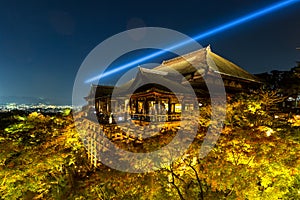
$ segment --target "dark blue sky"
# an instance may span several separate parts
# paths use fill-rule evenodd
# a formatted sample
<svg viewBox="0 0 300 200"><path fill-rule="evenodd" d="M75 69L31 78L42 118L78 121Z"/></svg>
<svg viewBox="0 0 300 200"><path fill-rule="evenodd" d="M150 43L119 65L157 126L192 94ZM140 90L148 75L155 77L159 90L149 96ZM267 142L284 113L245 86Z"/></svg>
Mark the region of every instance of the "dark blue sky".
<svg viewBox="0 0 300 200"><path fill-rule="evenodd" d="M3 0L0 7L0 96L28 96L52 98L57 98L67 103L71 102L72 87L77 72L82 62L91 50L104 40L113 35L134 27L131 22L137 19L147 26L162 27L176 30L185 34L192 36L248 13L279 1L269 0L217 0L203 1L199 0L171 1L118 1L114 0L92 1L42 1ZM300 59L300 51L296 52L296 47L300 45L300 3L299 3L271 14L205 39L198 42L204 46L211 44L213 51L230 60L252 73L258 73L274 69L287 70L295 66L295 61Z"/></svg>

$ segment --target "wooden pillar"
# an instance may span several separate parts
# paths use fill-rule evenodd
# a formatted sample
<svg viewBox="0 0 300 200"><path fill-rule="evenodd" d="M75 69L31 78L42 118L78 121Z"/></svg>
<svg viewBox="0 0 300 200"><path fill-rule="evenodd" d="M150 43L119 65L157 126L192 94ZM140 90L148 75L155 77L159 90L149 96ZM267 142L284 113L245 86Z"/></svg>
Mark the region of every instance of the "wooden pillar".
<svg viewBox="0 0 300 200"><path fill-rule="evenodd" d="M141 98L142 106L140 113L143 114L145 113L145 98Z"/></svg>
<svg viewBox="0 0 300 200"><path fill-rule="evenodd" d="M99 107L98 109L99 105L99 101L97 100L95 100L95 110L98 111L99 111Z"/></svg>
<svg viewBox="0 0 300 200"><path fill-rule="evenodd" d="M147 99L145 96L144 101L143 110L143 114L147 114L147 105L148 107L147 103Z"/></svg>
<svg viewBox="0 0 300 200"><path fill-rule="evenodd" d="M165 121L171 121L172 120L171 117L171 99L169 96L168 101L168 107L167 116L167 120Z"/></svg>
<svg viewBox="0 0 300 200"><path fill-rule="evenodd" d="M132 105L132 100L133 99L129 98L129 109L130 115L133 114L133 113L132 108L133 110Z"/></svg>
<svg viewBox="0 0 300 200"><path fill-rule="evenodd" d="M135 114L138 114L139 113L138 106L138 99L135 99L135 104L136 110Z"/></svg>
<svg viewBox="0 0 300 200"><path fill-rule="evenodd" d="M118 113L122 110L119 109L119 104L117 99L116 98L114 105L114 110L113 111Z"/></svg>
<svg viewBox="0 0 300 200"><path fill-rule="evenodd" d="M161 115L162 111L161 113L161 99L162 98L158 97L158 115Z"/></svg>
<svg viewBox="0 0 300 200"><path fill-rule="evenodd" d="M101 99L98 99L98 110L100 113L101 107Z"/></svg>
<svg viewBox="0 0 300 200"><path fill-rule="evenodd" d="M168 98L168 115L172 114L171 113L171 100L172 99Z"/></svg>
<svg viewBox="0 0 300 200"><path fill-rule="evenodd" d="M124 103L124 121L126 122L129 117L131 114L131 102L130 97L128 100L126 97L123 99Z"/></svg>
<svg viewBox="0 0 300 200"><path fill-rule="evenodd" d="M107 97L106 102L106 113L109 113L109 101Z"/></svg>

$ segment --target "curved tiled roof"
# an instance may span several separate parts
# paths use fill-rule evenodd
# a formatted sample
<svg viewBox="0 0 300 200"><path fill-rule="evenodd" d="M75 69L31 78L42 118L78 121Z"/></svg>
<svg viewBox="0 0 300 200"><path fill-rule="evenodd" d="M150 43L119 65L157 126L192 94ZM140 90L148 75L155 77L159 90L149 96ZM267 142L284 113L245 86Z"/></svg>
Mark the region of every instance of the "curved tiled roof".
<svg viewBox="0 0 300 200"><path fill-rule="evenodd" d="M233 77L251 81L255 82L259 82L259 79L253 75L243 69L235 64L220 56L208 50L207 52L207 56L214 62L214 65L210 65L210 68L214 70L216 72L225 75Z"/></svg>
<svg viewBox="0 0 300 200"><path fill-rule="evenodd" d="M260 81L253 75L249 73L240 67L226 59L216 54L211 51L210 46L199 50L165 61L160 65L153 69L167 72L175 69L180 73L184 75L195 73L193 74L202 74L209 71L236 78L256 82Z"/></svg>
<svg viewBox="0 0 300 200"><path fill-rule="evenodd" d="M138 72L136 78L116 88L115 93L119 94L128 93L130 89L131 90L135 90L145 85L150 84L154 85L157 84L157 86L171 86L176 89L177 92L184 93L189 90L185 87L185 86L181 84L181 80L176 80L176 75L171 72L142 68L140 67ZM164 88L167 89L171 89L169 88Z"/></svg>
<svg viewBox="0 0 300 200"><path fill-rule="evenodd" d="M252 82L260 83L259 79L235 64L211 51L210 46L200 49L196 51L162 62L162 64L152 69L139 68L137 76L132 80L120 86L115 88L111 86L93 86L98 88L98 89L91 87L94 89L94 93L88 96L106 96L111 94L114 89L120 94L125 94L129 90L133 88L137 88L143 85L143 83L152 81L159 80L161 85L173 85L181 91L185 91L185 86L181 83L182 79L176 73L178 74L178 72L184 76L192 75L204 75L209 72L210 74L217 73L223 76L231 77L237 79L241 81ZM175 69L177 72L173 73Z"/></svg>

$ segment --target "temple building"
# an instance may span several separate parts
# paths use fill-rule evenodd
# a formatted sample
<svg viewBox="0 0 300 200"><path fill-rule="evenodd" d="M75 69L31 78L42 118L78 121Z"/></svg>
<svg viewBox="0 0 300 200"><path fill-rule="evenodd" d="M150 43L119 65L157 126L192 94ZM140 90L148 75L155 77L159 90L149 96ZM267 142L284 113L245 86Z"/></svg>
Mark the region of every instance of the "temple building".
<svg viewBox="0 0 300 200"><path fill-rule="evenodd" d="M131 120L136 120L149 122L156 121L175 121L180 120L181 112L186 111L191 112L199 106L204 105L212 98L217 98L217 93L212 97L208 90L207 84L224 85L227 94L235 94L239 92L248 92L261 86L261 82L253 75L231 62L213 52L209 46L207 47L163 62L158 66L152 69L139 68L137 75L134 79L118 87L99 85L92 85L89 95L85 98L88 103L88 108L97 113L100 122L107 123L119 122ZM191 87L197 99L197 105L189 98L190 94ZM176 91L176 96L174 93L173 87ZM171 88L166 86L173 86Z"/></svg>

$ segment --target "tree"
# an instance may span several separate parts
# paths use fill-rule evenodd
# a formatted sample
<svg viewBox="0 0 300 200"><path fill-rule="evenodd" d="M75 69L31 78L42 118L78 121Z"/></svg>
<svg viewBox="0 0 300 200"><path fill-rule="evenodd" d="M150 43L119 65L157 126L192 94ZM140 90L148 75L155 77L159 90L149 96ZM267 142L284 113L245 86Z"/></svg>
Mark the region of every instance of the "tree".
<svg viewBox="0 0 300 200"><path fill-rule="evenodd" d="M5 199L17 199L22 198L27 199L52 198L56 199L66 197L71 190L75 185L74 183L79 176L85 174L79 171L87 170L85 158L85 151L73 127L72 119L70 115L65 117L61 116L45 116L39 113L34 112L27 116L14 116L18 121L6 128L4 133L2 133L2 139L0 144L1 152L0 157L1 165L0 176L2 181L0 189L1 197Z"/></svg>
<svg viewBox="0 0 300 200"><path fill-rule="evenodd" d="M249 95L243 94L239 96L232 97L228 100L226 125L214 149L203 159L198 159L199 147L202 145L203 133L199 133L196 139L186 155L163 171L168 172L169 180L177 192L180 199L272 199L279 199L289 195L292 190L294 192L299 190L299 185L297 181L299 176L300 157L297 153L300 149L299 142L288 136L293 130L287 123L283 126L279 128L273 121L275 120L266 109L266 105L270 106L277 101L266 102L266 98L271 98L274 94L273 92L269 94L261 93L257 93ZM210 107L202 109L202 116L209 116ZM201 125L210 126L209 120L205 119L200 119ZM199 129L204 130L205 126Z"/></svg>
<svg viewBox="0 0 300 200"><path fill-rule="evenodd" d="M131 174L113 170L99 163L96 169L91 167L85 149L78 134L75 130L72 118L68 112L64 115L48 116L37 113L33 113L27 116L15 116L10 126L0 133L0 196L4 199L182 199L299 199L300 156L299 121L297 117L289 122L277 123L267 108L276 103L272 98L277 97L272 93L256 93L252 94L241 94L228 98L227 113L225 124L217 143L210 153L200 160L199 151L209 126L215 126L210 120L211 108L207 106L201 108L199 120L195 121L199 124L198 133L192 144L185 154L169 165L159 166L156 172L141 174ZM166 145L177 132L168 131L142 143L134 151L152 151ZM197 126L190 121L186 121L183 127ZM134 144L121 143L119 147L124 148ZM166 152L164 159L169 160L173 156Z"/></svg>

